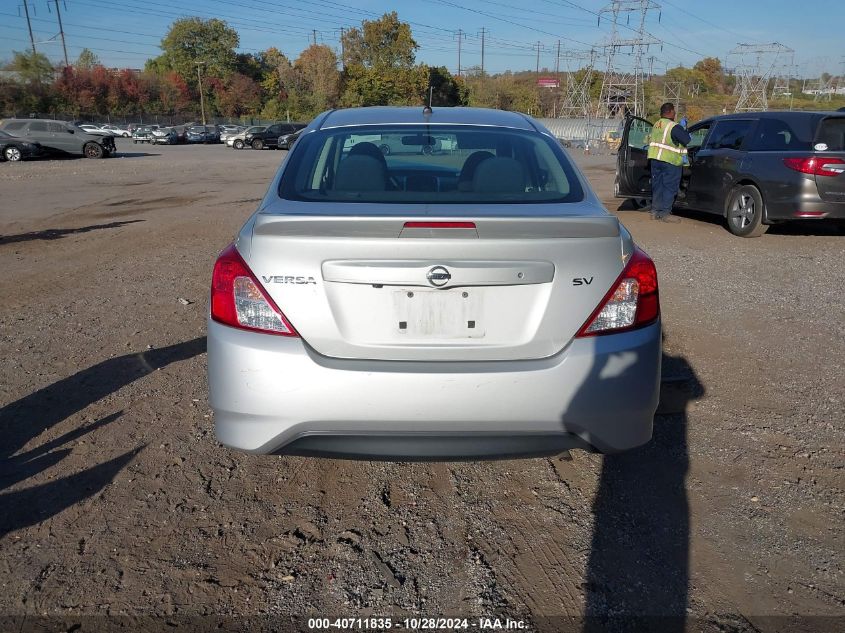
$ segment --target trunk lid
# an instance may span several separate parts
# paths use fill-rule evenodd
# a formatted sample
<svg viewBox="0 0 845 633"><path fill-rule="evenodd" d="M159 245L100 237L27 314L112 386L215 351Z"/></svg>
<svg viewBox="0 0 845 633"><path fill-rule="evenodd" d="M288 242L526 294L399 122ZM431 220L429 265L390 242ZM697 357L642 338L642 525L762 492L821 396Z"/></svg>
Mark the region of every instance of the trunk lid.
<svg viewBox="0 0 845 633"><path fill-rule="evenodd" d="M460 228L419 227L420 215L406 217L286 215L256 215L250 240L241 240L237 246L259 280L309 346L322 355L336 358L429 361L469 361L534 359L548 357L562 350L585 322L623 269L623 246L618 219L610 215L551 217L425 217L426 222L460 220Z"/></svg>

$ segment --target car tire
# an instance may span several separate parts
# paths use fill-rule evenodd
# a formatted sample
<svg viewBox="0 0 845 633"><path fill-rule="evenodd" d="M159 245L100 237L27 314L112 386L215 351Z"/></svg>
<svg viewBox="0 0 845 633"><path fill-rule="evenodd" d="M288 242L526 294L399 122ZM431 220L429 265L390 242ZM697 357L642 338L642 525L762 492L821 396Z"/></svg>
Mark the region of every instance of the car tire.
<svg viewBox="0 0 845 633"><path fill-rule="evenodd" d="M22 153L20 149L15 146L11 145L6 147L3 151L2 157L7 161L12 162L18 162L22 160Z"/></svg>
<svg viewBox="0 0 845 633"><path fill-rule="evenodd" d="M728 229L735 235L742 237L758 237L764 234L768 229L768 225L763 223L764 205L760 192L754 185L742 185L733 189L728 196L726 208L726 217Z"/></svg>
<svg viewBox="0 0 845 633"><path fill-rule="evenodd" d="M264 143L262 139L254 139L252 142L252 148L256 150L260 150L264 149Z"/></svg>
<svg viewBox="0 0 845 633"><path fill-rule="evenodd" d="M94 142L89 142L84 145L83 150L85 156L90 159L99 159L104 158L106 154L102 146Z"/></svg>
<svg viewBox="0 0 845 633"><path fill-rule="evenodd" d="M651 206L651 198L639 197L637 198L632 198L630 199L635 209L643 209Z"/></svg>
<svg viewBox="0 0 845 633"><path fill-rule="evenodd" d="M388 156L391 152L391 151L390 147L386 144L380 144L379 149L383 155Z"/></svg>
<svg viewBox="0 0 845 633"><path fill-rule="evenodd" d="M423 145L422 148L422 154L426 155L430 155L433 154L434 149L432 145Z"/></svg>
<svg viewBox="0 0 845 633"><path fill-rule="evenodd" d="M244 149L244 141L239 139L238 139L233 142L233 148L237 150L240 150Z"/></svg>
<svg viewBox="0 0 845 633"><path fill-rule="evenodd" d="M138 142L138 141L133 139L133 144L137 144Z"/></svg>

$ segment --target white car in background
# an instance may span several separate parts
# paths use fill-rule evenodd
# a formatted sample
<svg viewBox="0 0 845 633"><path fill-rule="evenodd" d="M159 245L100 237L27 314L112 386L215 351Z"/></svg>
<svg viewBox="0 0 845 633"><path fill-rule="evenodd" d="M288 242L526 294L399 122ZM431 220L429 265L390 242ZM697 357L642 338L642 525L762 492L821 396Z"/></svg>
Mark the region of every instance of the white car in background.
<svg viewBox="0 0 845 633"><path fill-rule="evenodd" d="M113 133L109 130L103 128L92 124L82 124L77 126L78 127L91 134L102 135L112 135Z"/></svg>
<svg viewBox="0 0 845 633"><path fill-rule="evenodd" d="M224 140L223 135L221 135L221 142L225 142L228 147L232 147L239 150L245 148L245 138L247 134L253 134L264 131L267 126L252 126L236 134L229 136Z"/></svg>
<svg viewBox="0 0 845 633"><path fill-rule="evenodd" d="M129 129L115 125L109 124L100 126L102 130L104 130L113 135L125 138L128 138L132 135Z"/></svg>

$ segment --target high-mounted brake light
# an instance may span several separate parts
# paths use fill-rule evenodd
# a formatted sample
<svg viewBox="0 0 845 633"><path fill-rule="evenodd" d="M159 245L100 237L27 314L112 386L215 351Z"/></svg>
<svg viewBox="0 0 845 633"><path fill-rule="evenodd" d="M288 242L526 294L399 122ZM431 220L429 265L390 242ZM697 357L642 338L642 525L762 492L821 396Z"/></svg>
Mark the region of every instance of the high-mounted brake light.
<svg viewBox="0 0 845 633"><path fill-rule="evenodd" d="M788 168L810 175L823 176L836 176L845 173L845 160L833 157L813 156L814 157L792 158L784 158L783 161Z"/></svg>
<svg viewBox="0 0 845 633"><path fill-rule="evenodd" d="M645 252L636 247L627 264L609 291L579 331L576 337L586 337L620 332L640 328L655 322L660 315L658 284L656 269L653 262Z"/></svg>
<svg viewBox="0 0 845 633"><path fill-rule="evenodd" d="M285 336L299 336L294 329L251 271L232 243L221 252L214 266L211 291L211 318L220 323L237 328Z"/></svg>
<svg viewBox="0 0 845 633"><path fill-rule="evenodd" d="M404 228L448 229L476 229L476 226L474 222L451 221L412 221L404 223Z"/></svg>

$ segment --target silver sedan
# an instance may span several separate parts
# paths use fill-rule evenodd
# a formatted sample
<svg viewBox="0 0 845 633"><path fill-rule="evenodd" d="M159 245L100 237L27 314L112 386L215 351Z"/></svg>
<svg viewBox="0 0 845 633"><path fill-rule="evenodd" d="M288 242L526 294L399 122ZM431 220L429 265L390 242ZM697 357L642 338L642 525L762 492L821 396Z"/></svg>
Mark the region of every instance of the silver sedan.
<svg viewBox="0 0 845 633"><path fill-rule="evenodd" d="M655 265L613 215L605 210L581 174L548 131L522 114L471 108L364 108L328 112L317 117L301 134L256 211L214 264L208 329L208 378L217 437L225 445L248 452L395 459L463 459L547 455L573 448L611 452L629 450L650 440L659 387L661 328ZM393 139L394 150L386 156L379 148L385 138ZM449 147L425 154L421 147Z"/></svg>

